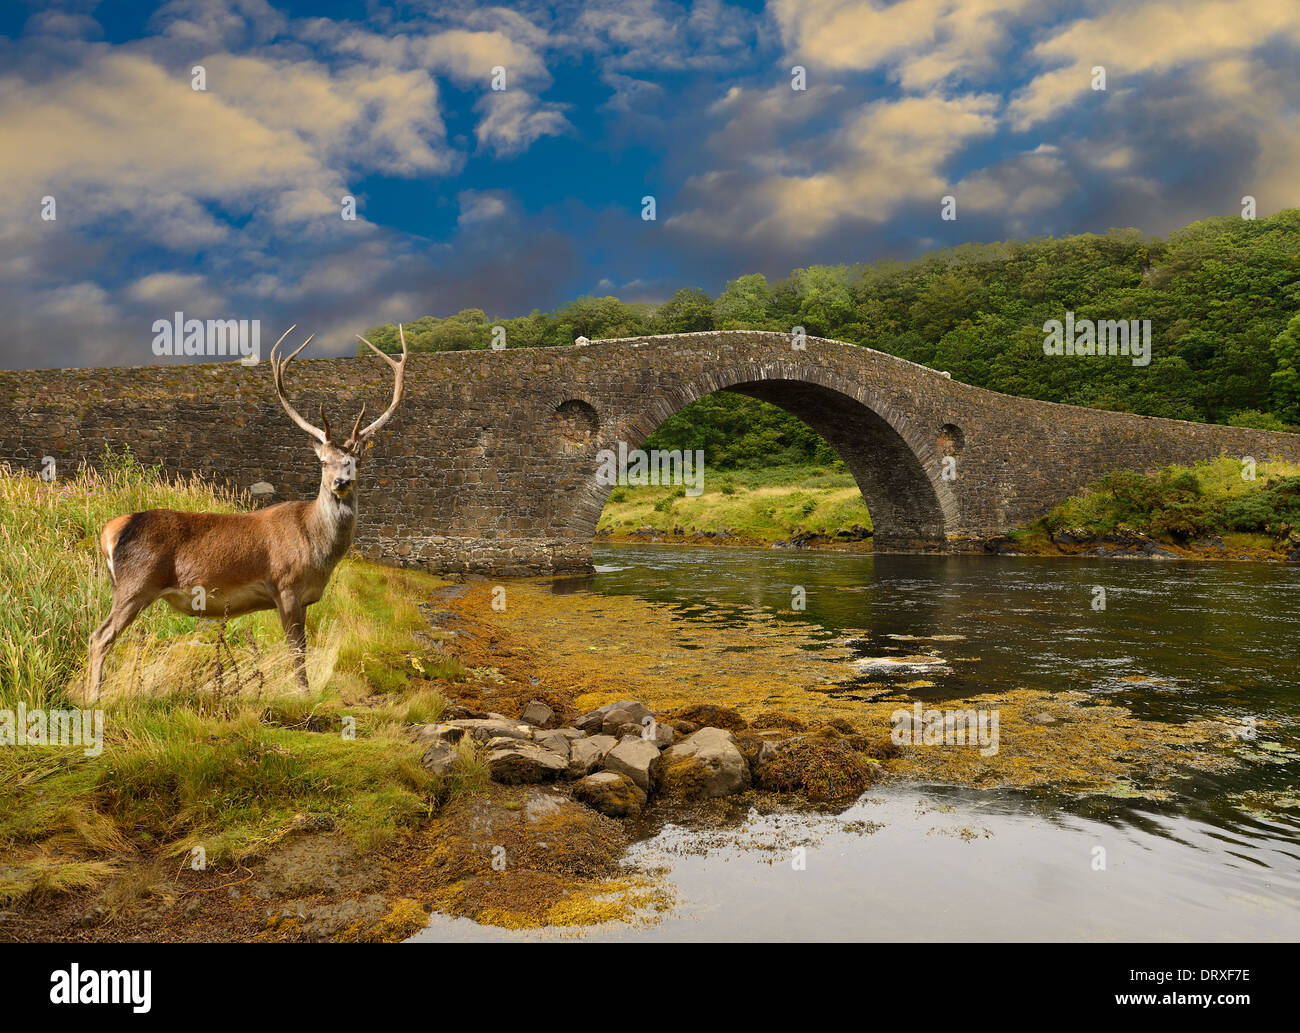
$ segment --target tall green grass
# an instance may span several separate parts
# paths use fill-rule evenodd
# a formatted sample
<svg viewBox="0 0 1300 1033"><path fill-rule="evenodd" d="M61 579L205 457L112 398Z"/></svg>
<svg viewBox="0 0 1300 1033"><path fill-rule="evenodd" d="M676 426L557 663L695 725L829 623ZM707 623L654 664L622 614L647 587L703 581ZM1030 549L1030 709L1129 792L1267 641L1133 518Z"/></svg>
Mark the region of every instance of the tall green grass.
<svg viewBox="0 0 1300 1033"><path fill-rule="evenodd" d="M870 529L872 525L868 509L853 478L840 462L828 466L804 465L721 471L706 468L701 496L687 496L681 486L626 486L613 489L598 524L599 530L626 533L648 525L664 532L680 528L688 533L728 531L750 541L775 541L790 537L798 529L829 534L858 525Z"/></svg>
<svg viewBox="0 0 1300 1033"><path fill-rule="evenodd" d="M149 508L234 512L241 500L194 481L168 481L155 469L140 467L128 452L107 452L96 469L85 465L70 477L47 482L34 475L0 467L0 706L12 708L20 701L31 707L70 705L66 687L85 660L89 634L109 612L112 592L97 545L98 531L114 516ZM195 622L159 604L140 616L132 630L158 638L194 630Z"/></svg>
<svg viewBox="0 0 1300 1033"><path fill-rule="evenodd" d="M484 785L485 774L470 755L447 780L431 777L419 763L421 751L405 734L405 726L439 719L445 704L438 685L468 676L455 658L444 655L419 606L441 582L429 575L345 559L308 617L308 694L301 693L293 679L293 659L273 610L224 622L195 620L156 602L118 639L105 668L103 753L87 757L82 747L0 746L0 902L34 892L83 888L124 872L129 860L160 851L174 858L201 844L211 862L240 859L291 832L303 813L323 814L361 846L374 846L425 815L445 796ZM82 708L88 634L110 610L111 588L97 549L97 532L114 515L152 508L236 512L245 500L192 480L170 480L123 453L108 453L100 463L50 484L31 474L0 468L0 710Z"/></svg>

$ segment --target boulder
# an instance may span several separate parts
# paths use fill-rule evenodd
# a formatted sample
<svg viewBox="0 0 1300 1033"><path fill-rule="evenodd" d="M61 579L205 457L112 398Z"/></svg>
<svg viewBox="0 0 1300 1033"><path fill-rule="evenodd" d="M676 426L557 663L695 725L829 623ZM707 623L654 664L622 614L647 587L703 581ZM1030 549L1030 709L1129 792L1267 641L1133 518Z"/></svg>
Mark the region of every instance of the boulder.
<svg viewBox="0 0 1300 1033"><path fill-rule="evenodd" d="M545 728L555 717L555 711L544 702L533 699L521 713L521 721L539 728Z"/></svg>
<svg viewBox="0 0 1300 1033"><path fill-rule="evenodd" d="M662 761L659 749L652 743L641 739L639 735L629 735L620 740L605 756L603 765L606 770L618 772L628 776L643 792L650 793L657 781Z"/></svg>
<svg viewBox="0 0 1300 1033"><path fill-rule="evenodd" d="M642 703L637 701L623 700L611 705L611 709L620 709L625 711L630 714L632 721L640 725L643 722L644 718L653 716L653 712Z"/></svg>
<svg viewBox="0 0 1300 1033"><path fill-rule="evenodd" d="M661 749L671 745L675 738L672 726L664 722L660 722L650 718L651 724L647 724L644 720L640 723L629 722L621 726L614 735L620 739L628 735L634 735L639 737ZM654 734L648 734L652 729Z"/></svg>
<svg viewBox="0 0 1300 1033"><path fill-rule="evenodd" d="M553 779L567 770L568 762L564 757L535 743L507 737L498 737L488 741L484 747L484 759L494 781L508 784L535 783Z"/></svg>
<svg viewBox="0 0 1300 1033"><path fill-rule="evenodd" d="M408 726L407 733L417 745L427 745L438 742L444 742L452 744L459 742L465 733L465 729L444 722L442 723L419 724Z"/></svg>
<svg viewBox="0 0 1300 1033"><path fill-rule="evenodd" d="M586 738L571 740L568 767L568 773L570 777L580 778L598 769L611 749L618 744L613 737L599 735Z"/></svg>
<svg viewBox="0 0 1300 1033"><path fill-rule="evenodd" d="M464 734L468 734L475 742L484 743L493 738L504 737L527 740L532 738L533 728L528 724L499 717L491 717L484 719L465 719L448 722L451 726L461 729Z"/></svg>
<svg viewBox="0 0 1300 1033"><path fill-rule="evenodd" d="M571 754L571 740L557 732L543 732L539 731L536 735L535 740L542 747L558 754L568 761Z"/></svg>
<svg viewBox="0 0 1300 1033"><path fill-rule="evenodd" d="M627 733L623 730L630 725L634 731L639 730L639 723L635 720L630 712L620 707L609 711L604 717L602 724L602 729L603 734L619 737Z"/></svg>
<svg viewBox="0 0 1300 1033"><path fill-rule="evenodd" d="M605 734L610 734L622 724L630 722L638 724L647 716L652 716L652 712L642 703L629 700L622 700L604 705L578 718L575 722L577 728L589 734L593 734L604 731ZM613 711L622 711L614 723L608 720Z"/></svg>
<svg viewBox="0 0 1300 1033"><path fill-rule="evenodd" d="M734 794L748 787L750 780L749 766L736 742L735 736L729 730L706 726L664 752L663 758L665 766L664 779L666 789L674 794L690 797L716 798Z"/></svg>
<svg viewBox="0 0 1300 1033"><path fill-rule="evenodd" d="M640 734L659 748L664 749L673 744L675 737L674 728L665 722L655 721L653 728L654 735L647 738L644 724Z"/></svg>
<svg viewBox="0 0 1300 1033"><path fill-rule="evenodd" d="M459 755L456 747L446 741L435 741L426 751L422 758L422 766L432 774L440 777L449 774Z"/></svg>
<svg viewBox="0 0 1300 1033"><path fill-rule="evenodd" d="M574 797L610 817L625 817L639 814L647 799L646 793L624 774L613 771L602 771L587 776L578 781L573 788Z"/></svg>

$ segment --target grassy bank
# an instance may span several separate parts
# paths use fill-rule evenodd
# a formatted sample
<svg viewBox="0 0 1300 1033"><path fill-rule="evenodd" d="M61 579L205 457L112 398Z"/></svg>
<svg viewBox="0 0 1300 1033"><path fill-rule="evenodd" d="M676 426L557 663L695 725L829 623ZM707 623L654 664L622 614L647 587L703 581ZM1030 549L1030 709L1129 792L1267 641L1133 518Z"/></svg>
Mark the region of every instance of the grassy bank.
<svg viewBox="0 0 1300 1033"><path fill-rule="evenodd" d="M0 746L0 905L49 892L106 884L120 896L149 892L141 865L184 866L200 847L208 865L235 866L309 823L334 829L364 851L415 825L437 803L486 777L469 757L452 783L433 778L420 765L421 749L402 735L405 724L437 720L445 705L438 685L466 677L460 663L444 656L419 605L442 583L429 576L346 559L322 600L308 612L310 694L301 694L293 683L291 658L274 612L251 615L225 623L186 618L159 604L145 612L113 648L104 684L102 753L89 757L82 746ZM110 457L102 469L47 483L31 475L0 469L0 711L82 708L87 636L109 610L111 591L94 543L99 528L113 515L149 508L227 511L239 509L243 500L212 491L197 481L173 482L123 456Z"/></svg>
<svg viewBox="0 0 1300 1033"><path fill-rule="evenodd" d="M800 531L834 536L837 531L850 531L856 526L869 530L872 526L868 510L853 479L840 462L829 466L776 466L759 470L705 471L702 494L690 497L683 486L630 486L613 488L598 525L598 532L613 540L625 540L645 527L664 535L724 535L735 544L766 544L789 539Z"/></svg>
<svg viewBox="0 0 1300 1033"><path fill-rule="evenodd" d="M1222 457L1190 467L1172 466L1148 475L1123 470L1106 475L1078 496L1072 497L1028 528L1012 536L1022 550L1044 553L1072 553L1097 547L1132 546L1147 539L1176 556L1214 558L1287 559L1300 549L1300 463L1259 462L1252 478L1242 475L1251 472L1236 458Z"/></svg>

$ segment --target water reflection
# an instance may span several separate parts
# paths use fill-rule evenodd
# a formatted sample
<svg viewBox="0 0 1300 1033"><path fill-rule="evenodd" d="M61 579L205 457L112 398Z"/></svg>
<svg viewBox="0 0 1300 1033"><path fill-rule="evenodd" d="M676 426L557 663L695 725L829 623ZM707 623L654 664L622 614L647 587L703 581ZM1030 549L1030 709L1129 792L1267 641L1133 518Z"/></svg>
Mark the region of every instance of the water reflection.
<svg viewBox="0 0 1300 1033"><path fill-rule="evenodd" d="M666 866L680 899L676 912L647 928L608 927L588 933L591 939L1184 940L1293 940L1300 936L1300 654L1300 569L1296 565L1192 564L994 557L862 555L712 548L597 547L594 576L558 579L553 591L630 594L673 605L684 621L724 621L743 627L759 619L815 624L823 641L850 639L860 657L940 657L924 676L933 686L909 694L938 701L1021 687L1053 692L1081 691L1128 706L1136 718L1176 722L1209 718L1259 725L1258 745L1243 742L1244 765L1222 772L1190 771L1173 782L1166 800L892 784L878 788L840 815L770 814L722 830L661 823L632 849L632 862ZM563 933L507 933L437 916L420 939L529 938ZM789 850L804 846L808 869L793 870ZM805 589L806 610L791 609L794 587ZM1098 587L1105 590L1105 608L1094 608Z"/></svg>

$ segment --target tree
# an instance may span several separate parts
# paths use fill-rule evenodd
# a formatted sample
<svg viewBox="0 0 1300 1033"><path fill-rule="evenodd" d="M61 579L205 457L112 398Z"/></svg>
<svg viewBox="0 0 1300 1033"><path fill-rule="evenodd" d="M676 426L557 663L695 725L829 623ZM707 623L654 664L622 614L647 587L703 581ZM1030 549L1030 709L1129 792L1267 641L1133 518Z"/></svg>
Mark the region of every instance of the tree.
<svg viewBox="0 0 1300 1033"><path fill-rule="evenodd" d="M765 277L761 274L747 274L729 282L717 301L716 316L720 329L759 329L764 327L773 303L772 292Z"/></svg>
<svg viewBox="0 0 1300 1033"><path fill-rule="evenodd" d="M712 330L716 328L716 317L713 299L703 290L696 288L683 288L677 292L655 312L652 320L653 332L663 334L686 333Z"/></svg>
<svg viewBox="0 0 1300 1033"><path fill-rule="evenodd" d="M1277 416L1290 423L1300 423L1300 312L1290 319L1285 329L1274 338L1270 347L1276 363L1276 370L1271 374L1270 383Z"/></svg>

